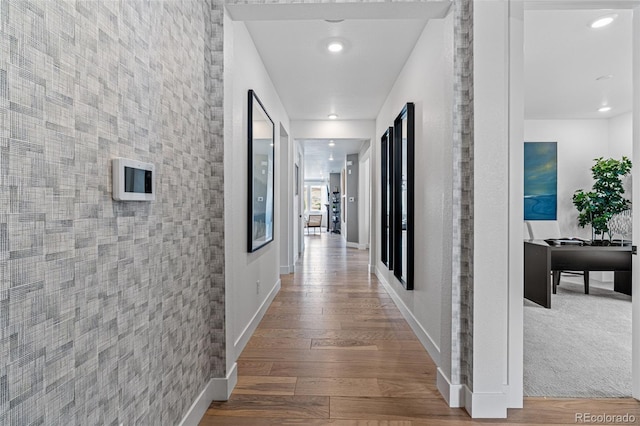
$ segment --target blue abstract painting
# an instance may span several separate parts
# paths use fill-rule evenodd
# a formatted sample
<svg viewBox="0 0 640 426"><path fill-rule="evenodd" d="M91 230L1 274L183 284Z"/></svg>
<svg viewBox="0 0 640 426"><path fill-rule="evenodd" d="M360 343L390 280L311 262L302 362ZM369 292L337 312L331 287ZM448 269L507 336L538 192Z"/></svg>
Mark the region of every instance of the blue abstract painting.
<svg viewBox="0 0 640 426"><path fill-rule="evenodd" d="M557 220L557 142L524 142L524 220Z"/></svg>

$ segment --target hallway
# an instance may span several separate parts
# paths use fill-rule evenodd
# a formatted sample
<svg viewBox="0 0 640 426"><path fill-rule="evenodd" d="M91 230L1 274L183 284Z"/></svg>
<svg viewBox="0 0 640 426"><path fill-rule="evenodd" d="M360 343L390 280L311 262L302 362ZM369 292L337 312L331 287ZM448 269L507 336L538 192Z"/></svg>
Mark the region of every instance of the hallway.
<svg viewBox="0 0 640 426"><path fill-rule="evenodd" d="M212 403L200 425L319 424L334 423L352 425L367 420L367 425L387 424L378 421L403 420L402 425L435 424L487 424L481 420L472 421L464 410L449 408L436 388L436 367L377 278L367 272L368 251L345 248L344 240L338 235L324 233L305 237L306 255L299 261L296 274L282 275L282 287L238 361L238 383L229 401ZM530 398L525 401L526 410L510 410L508 421L490 421L494 423L546 424L575 423L576 412L630 413L640 418L637 401L630 399L602 400L550 400Z"/></svg>

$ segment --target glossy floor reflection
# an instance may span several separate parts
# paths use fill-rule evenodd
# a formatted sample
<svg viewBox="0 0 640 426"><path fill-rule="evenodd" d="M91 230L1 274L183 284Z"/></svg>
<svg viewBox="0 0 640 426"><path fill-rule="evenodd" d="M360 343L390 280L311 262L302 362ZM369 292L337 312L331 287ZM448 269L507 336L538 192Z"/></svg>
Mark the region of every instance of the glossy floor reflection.
<svg viewBox="0 0 640 426"><path fill-rule="evenodd" d="M368 251L347 248L341 235L323 233L305 237L305 255L298 263L295 274L282 276L282 287L238 361L238 383L229 401L212 403L200 425L323 424L348 425L431 425L484 424L488 421L472 421L463 409L450 409L436 388L436 366L421 345L376 277L368 272ZM628 399L610 400L560 400L528 399L523 410L510 410L509 420L489 423L526 424L550 424L575 423L575 412L635 413L640 420L637 401Z"/></svg>

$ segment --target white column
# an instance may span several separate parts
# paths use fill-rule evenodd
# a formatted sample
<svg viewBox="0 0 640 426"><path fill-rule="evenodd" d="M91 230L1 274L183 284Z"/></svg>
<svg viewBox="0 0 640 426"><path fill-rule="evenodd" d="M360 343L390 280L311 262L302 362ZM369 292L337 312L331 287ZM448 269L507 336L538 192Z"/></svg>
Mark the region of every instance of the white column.
<svg viewBox="0 0 640 426"><path fill-rule="evenodd" d="M523 170L524 114L524 13L522 1L511 1L509 17L509 246L508 325L508 346L507 407L512 408L522 408L523 404L523 291L523 237L522 233L524 182Z"/></svg>
<svg viewBox="0 0 640 426"><path fill-rule="evenodd" d="M509 233L509 105L509 2L501 0L474 1L474 184L473 353L472 388L467 394L465 405L473 418L506 418L507 400L505 390L508 361L508 305L509 289L508 285Z"/></svg>

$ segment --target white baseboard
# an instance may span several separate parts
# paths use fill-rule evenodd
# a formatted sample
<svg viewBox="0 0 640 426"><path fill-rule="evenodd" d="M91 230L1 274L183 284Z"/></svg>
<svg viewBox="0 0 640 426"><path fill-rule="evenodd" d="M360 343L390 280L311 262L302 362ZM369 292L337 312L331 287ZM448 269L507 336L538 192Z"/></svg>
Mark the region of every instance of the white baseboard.
<svg viewBox="0 0 640 426"><path fill-rule="evenodd" d="M472 418L507 418L507 396L503 393L473 393L465 384L464 388L465 392L465 408L466 410Z"/></svg>
<svg viewBox="0 0 640 426"><path fill-rule="evenodd" d="M368 264L370 265L368 265L369 273L375 274L376 273L376 269L375 265Z"/></svg>
<svg viewBox="0 0 640 426"><path fill-rule="evenodd" d="M363 244L354 242L348 242L347 240L346 245L347 247L354 248L361 250L366 250L369 248L367 243Z"/></svg>
<svg viewBox="0 0 640 426"><path fill-rule="evenodd" d="M393 288L379 272L376 272L377 277L389 294L416 336L427 351L437 367L440 363L440 352L439 348L433 340L420 324L411 311L407 307L402 300L397 294Z"/></svg>
<svg viewBox="0 0 640 426"><path fill-rule="evenodd" d="M437 370L437 387L440 392L450 407L455 408L465 407L465 386L460 384L456 385L451 384L448 378L439 367Z"/></svg>
<svg viewBox="0 0 640 426"><path fill-rule="evenodd" d="M281 281L279 278L275 285L263 302L260 307L254 315L236 341L234 342L235 358L236 360L248 342L267 310L273 300L281 288Z"/></svg>
<svg viewBox="0 0 640 426"><path fill-rule="evenodd" d="M212 401L224 401L228 400L234 387L237 383L237 364L234 364L229 373L225 378L211 378L205 387L193 403L178 426L197 426L205 414Z"/></svg>
<svg viewBox="0 0 640 426"><path fill-rule="evenodd" d="M280 275L285 275L290 274L295 272L295 270L294 265L287 265L283 266L280 266Z"/></svg>

